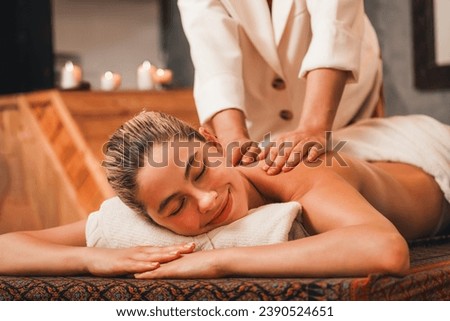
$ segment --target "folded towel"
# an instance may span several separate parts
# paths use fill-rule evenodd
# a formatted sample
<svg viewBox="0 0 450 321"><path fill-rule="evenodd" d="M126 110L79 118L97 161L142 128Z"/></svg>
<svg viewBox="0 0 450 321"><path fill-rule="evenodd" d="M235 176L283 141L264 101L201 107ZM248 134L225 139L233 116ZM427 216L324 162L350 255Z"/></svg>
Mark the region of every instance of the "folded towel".
<svg viewBox="0 0 450 321"><path fill-rule="evenodd" d="M406 116L396 116L385 118L377 118L361 120L355 124L337 131L333 132L333 141L335 145L340 141L347 141L341 151L367 161L385 161L400 162L415 165L434 177L444 194L446 199L450 202L450 127L428 116L422 115L410 115Z"/></svg>
<svg viewBox="0 0 450 321"><path fill-rule="evenodd" d="M243 218L232 223L215 229L207 233L192 237L179 235L159 226L130 209L116 196L103 202L99 210L89 215L86 226L86 234L87 246L94 247L120 248L143 245L164 246L189 242L195 242L197 251L217 248L271 244L278 243L307 236L301 224L301 208L299 203L295 202L269 204L252 210Z"/></svg>

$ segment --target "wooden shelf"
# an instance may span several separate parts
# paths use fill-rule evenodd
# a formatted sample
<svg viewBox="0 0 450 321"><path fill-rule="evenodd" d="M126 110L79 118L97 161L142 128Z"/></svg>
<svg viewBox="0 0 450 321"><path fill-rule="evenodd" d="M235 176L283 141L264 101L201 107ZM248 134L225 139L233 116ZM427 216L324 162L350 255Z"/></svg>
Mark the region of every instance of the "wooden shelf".
<svg viewBox="0 0 450 321"><path fill-rule="evenodd" d="M188 89L181 90L153 91L128 91L106 92L99 91L95 92L71 91L60 92L61 97L74 120L78 125L85 140L91 148L96 157L101 158L103 157L101 150L104 143L112 132L128 119L144 110L150 110L161 111L172 114L198 128L198 119L193 98L192 90Z"/></svg>

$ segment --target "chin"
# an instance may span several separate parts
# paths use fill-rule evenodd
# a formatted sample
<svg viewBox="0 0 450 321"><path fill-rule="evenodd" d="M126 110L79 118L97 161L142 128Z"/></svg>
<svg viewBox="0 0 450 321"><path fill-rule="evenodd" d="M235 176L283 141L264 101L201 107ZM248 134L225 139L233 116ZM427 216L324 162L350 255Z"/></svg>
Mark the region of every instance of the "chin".
<svg viewBox="0 0 450 321"><path fill-rule="evenodd" d="M247 216L248 212L249 211L248 206L246 206L241 209L240 209L238 214L236 215L237 219L235 220L240 219L244 217Z"/></svg>

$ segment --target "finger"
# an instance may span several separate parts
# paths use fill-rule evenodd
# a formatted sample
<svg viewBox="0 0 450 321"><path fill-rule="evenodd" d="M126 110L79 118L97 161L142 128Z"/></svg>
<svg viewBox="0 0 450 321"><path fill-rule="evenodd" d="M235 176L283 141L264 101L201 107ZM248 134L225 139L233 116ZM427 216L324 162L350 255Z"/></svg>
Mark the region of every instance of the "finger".
<svg viewBox="0 0 450 321"><path fill-rule="evenodd" d="M270 168L276 165L275 162L276 157L277 159L278 153L278 148L274 146L272 147L270 147L265 158L265 163L262 169L267 172Z"/></svg>
<svg viewBox="0 0 450 321"><path fill-rule="evenodd" d="M301 149L297 149L297 144L296 147L294 147L290 153L289 157L286 162L282 169L283 172L288 172L295 168L301 161L304 156L303 155Z"/></svg>
<svg viewBox="0 0 450 321"><path fill-rule="evenodd" d="M155 279L157 274L152 271L144 271L142 272L133 274L136 279Z"/></svg>
<svg viewBox="0 0 450 321"><path fill-rule="evenodd" d="M262 160L266 159L266 158L269 153L271 149L272 148L276 146L276 142L268 141L264 141L260 152L258 156L258 160Z"/></svg>
<svg viewBox="0 0 450 321"><path fill-rule="evenodd" d="M138 252L131 256L130 259L135 262L141 261L144 262L161 262L159 263L169 262L178 258L182 255L181 254L179 250L171 250L173 251L168 251L160 252L162 251L154 252Z"/></svg>
<svg viewBox="0 0 450 321"><path fill-rule="evenodd" d="M258 147L257 143L253 142L253 144L247 149L242 158L241 163L243 165L247 165L254 162L258 160L258 156L261 151L262 150Z"/></svg>
<svg viewBox="0 0 450 321"><path fill-rule="evenodd" d="M274 162L271 167L267 170L267 174L270 175L275 175L281 172L287 161L291 153L292 149L292 147L284 147L290 145L285 143L279 151L277 156Z"/></svg>
<svg viewBox="0 0 450 321"><path fill-rule="evenodd" d="M141 251L137 252L134 257L135 259L155 261L162 262L166 262L171 261L178 258L183 254L191 253L195 249L195 245L194 241L189 243L183 244L164 247L142 247Z"/></svg>
<svg viewBox="0 0 450 321"><path fill-rule="evenodd" d="M129 260L129 261L125 263L119 268L118 267L117 273L109 274L98 274L99 276L104 275L124 275L152 271L159 268L161 263L157 262L151 262L141 261Z"/></svg>
<svg viewBox="0 0 450 321"><path fill-rule="evenodd" d="M171 278L171 279L175 278L180 278L179 274L175 274L169 270L170 271L166 271L159 269L153 269L155 270L147 271L143 271L139 273L135 273L134 276L137 279L162 279Z"/></svg>
<svg viewBox="0 0 450 321"><path fill-rule="evenodd" d="M231 164L233 167L239 165L240 161L241 163L242 155L241 150L238 148L234 148L231 153Z"/></svg>
<svg viewBox="0 0 450 321"><path fill-rule="evenodd" d="M183 243L165 246L142 246L137 248L139 248L143 251L147 252L148 253L164 253L178 250L183 251L189 250L195 248L195 242L189 242L187 243Z"/></svg>
<svg viewBox="0 0 450 321"><path fill-rule="evenodd" d="M262 170L267 171L273 163L273 161L271 161L270 154L270 149L275 148L273 147L269 148L268 147L265 153L264 162L264 163L262 167Z"/></svg>
<svg viewBox="0 0 450 321"><path fill-rule="evenodd" d="M293 146L293 143L289 141L278 140L277 143L277 147L270 151L269 155L270 168L267 169L267 173L270 175L277 174L279 173L286 162L287 158L288 158Z"/></svg>
<svg viewBox="0 0 450 321"><path fill-rule="evenodd" d="M274 161L275 163L275 160L278 155L279 147L282 142L281 143L277 142L276 144L270 145L265 149L267 149L265 159L264 157L265 163L262 168L263 170L267 172L272 166L275 166Z"/></svg>
<svg viewBox="0 0 450 321"><path fill-rule="evenodd" d="M188 243L180 245L179 250L181 254L184 254L191 253L195 250L196 246L197 245L193 242L189 242L191 243Z"/></svg>
<svg viewBox="0 0 450 321"><path fill-rule="evenodd" d="M270 149L270 146L265 146L267 147L263 147L260 151L260 152L257 157L258 160L264 160L267 155Z"/></svg>
<svg viewBox="0 0 450 321"><path fill-rule="evenodd" d="M133 263L133 267L128 270L128 273L140 273L150 271L152 271L159 268L160 267L160 263L158 262L148 262L138 261Z"/></svg>
<svg viewBox="0 0 450 321"><path fill-rule="evenodd" d="M160 248L170 253L177 252L179 252L180 254L191 253L195 249L196 245L194 242L187 242L189 243L185 243L169 246Z"/></svg>
<svg viewBox="0 0 450 321"><path fill-rule="evenodd" d="M293 169L296 166L307 156L310 149L316 143L309 140L304 140L300 142L291 150L288 160L286 161L286 165L283 169L284 171L288 171Z"/></svg>
<svg viewBox="0 0 450 321"><path fill-rule="evenodd" d="M310 162L315 162L318 158L320 156L325 153L325 148L320 144L314 144L309 150L307 157L307 161Z"/></svg>

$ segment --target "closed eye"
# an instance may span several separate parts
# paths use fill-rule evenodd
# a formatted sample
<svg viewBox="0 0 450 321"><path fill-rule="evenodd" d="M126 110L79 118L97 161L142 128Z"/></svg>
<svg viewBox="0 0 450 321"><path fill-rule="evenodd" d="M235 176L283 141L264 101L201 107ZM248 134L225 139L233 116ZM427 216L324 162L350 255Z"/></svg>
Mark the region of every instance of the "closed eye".
<svg viewBox="0 0 450 321"><path fill-rule="evenodd" d="M206 171L207 167L204 161L202 161L202 168L200 172L194 179L194 181L197 181L198 180L203 176Z"/></svg>
<svg viewBox="0 0 450 321"><path fill-rule="evenodd" d="M169 214L169 216L173 216L178 214L183 208L185 204L186 200L186 197L183 197L179 202L178 206L173 212Z"/></svg>

